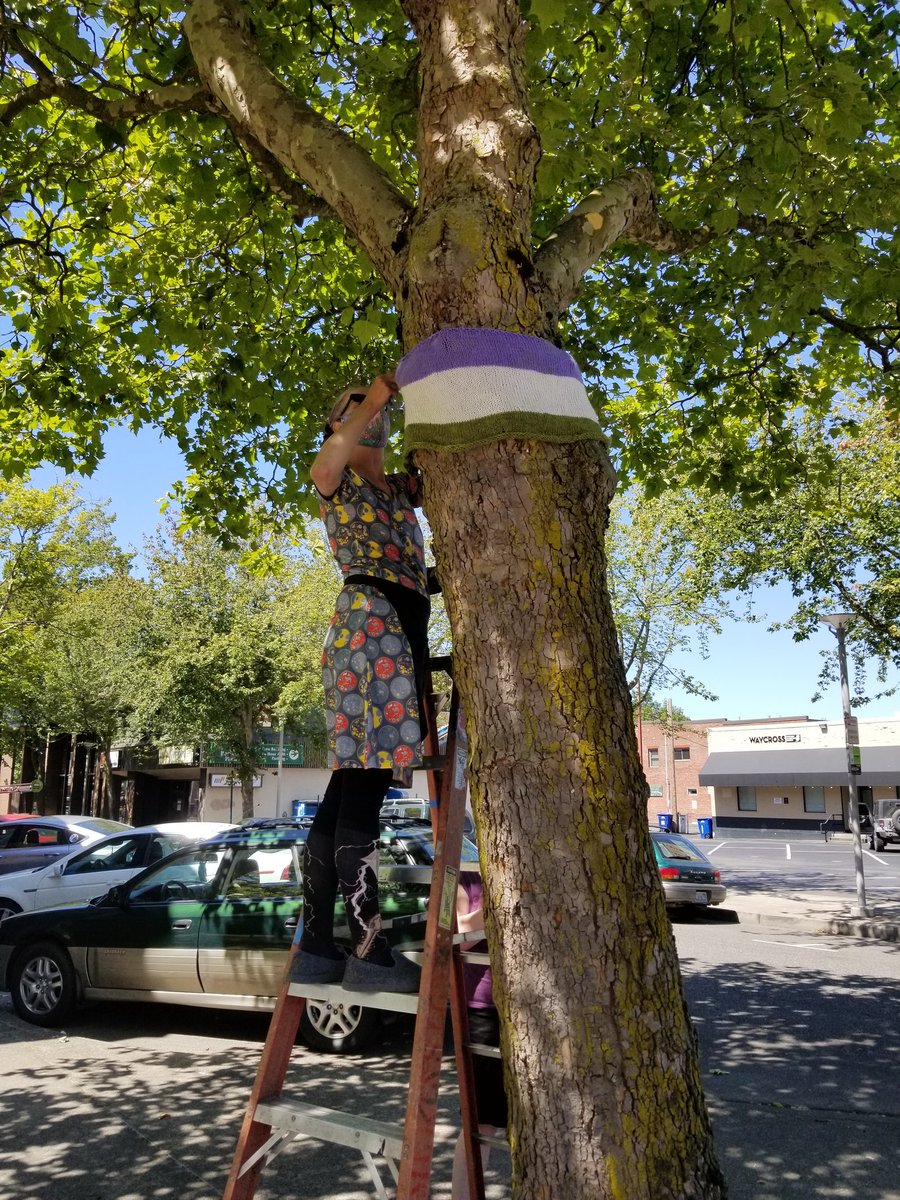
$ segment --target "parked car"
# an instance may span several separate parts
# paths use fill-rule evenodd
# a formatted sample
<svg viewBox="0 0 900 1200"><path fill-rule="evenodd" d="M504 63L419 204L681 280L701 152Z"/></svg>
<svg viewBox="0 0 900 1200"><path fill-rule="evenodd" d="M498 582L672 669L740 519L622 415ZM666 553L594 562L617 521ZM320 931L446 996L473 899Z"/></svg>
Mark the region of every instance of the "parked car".
<svg viewBox="0 0 900 1200"><path fill-rule="evenodd" d="M186 844L198 842L235 826L213 822L177 822L129 829L109 835L84 848L44 866L0 875L0 921L20 912L81 902L106 893L110 887L127 881L146 866L159 861Z"/></svg>
<svg viewBox="0 0 900 1200"><path fill-rule="evenodd" d="M887 843L900 843L900 798L873 800L873 811L870 841L870 847L877 852L883 852Z"/></svg>
<svg viewBox="0 0 900 1200"><path fill-rule="evenodd" d="M250 822L190 848L182 849L88 904L10 916L0 924L0 987L10 990L17 1014L33 1024L51 1027L67 1022L81 1000L139 1000L228 1009L271 1010L281 986L286 957L302 914L302 858L309 825L288 820ZM433 849L430 825L422 821L382 820L380 861L382 918L385 933L395 945L422 944ZM307 1004L300 1034L313 1048L340 1051L359 1050L374 1034L381 1018L378 1012L350 1003L337 1012L311 999ZM263 872L271 856L283 857L290 850L293 864L276 878ZM466 840L462 859L477 870L477 848ZM348 936L340 905L335 917L337 937Z"/></svg>
<svg viewBox="0 0 900 1200"><path fill-rule="evenodd" d="M92 843L109 834L129 830L131 826L120 822L88 816L33 816L20 814L0 820L0 875L16 871L43 866L59 858L69 855L81 847Z"/></svg>
<svg viewBox="0 0 900 1200"><path fill-rule="evenodd" d="M390 792L381 809L381 816L389 818L407 817L426 821L430 821L430 801L426 798L406 796L400 799L390 798ZM464 814L463 829L464 835L471 840L475 840L475 823L471 812L467 809Z"/></svg>
<svg viewBox="0 0 900 1200"><path fill-rule="evenodd" d="M651 830L651 836L654 852L662 881L667 906L694 905L700 906L717 905L724 901L727 889L721 882L721 873L703 853L687 838L674 832Z"/></svg>

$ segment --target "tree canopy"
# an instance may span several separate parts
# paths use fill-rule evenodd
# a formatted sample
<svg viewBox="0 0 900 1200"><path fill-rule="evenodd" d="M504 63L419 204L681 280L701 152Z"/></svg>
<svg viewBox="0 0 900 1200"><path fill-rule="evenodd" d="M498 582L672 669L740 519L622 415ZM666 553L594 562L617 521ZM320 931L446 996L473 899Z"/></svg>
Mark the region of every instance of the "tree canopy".
<svg viewBox="0 0 900 1200"><path fill-rule="evenodd" d="M271 5L210 0L184 5L103 0L72 4L47 0L3 10L0 139L4 165L0 281L10 324L3 336L0 469L10 474L46 459L89 471L109 422L154 423L180 442L190 469L181 489L196 513L247 527L246 494L262 494L281 515L303 502L304 468L329 399L340 384L396 357L400 332L394 294L409 250L404 240L419 197L417 122L419 49L403 10L360 1L336 7L303 0ZM793 446L797 409L825 413L837 388L852 385L896 411L900 286L895 239L900 181L897 134L899 12L890 3L790 0L556 5L539 0L524 6L521 32L530 110L542 144L532 219L533 276L552 298L563 335L587 373L621 467L658 489L678 481L767 496L800 466ZM240 36L245 77L209 87L201 57L217 21L221 38ZM260 108L273 97L283 107L263 123Z"/></svg>

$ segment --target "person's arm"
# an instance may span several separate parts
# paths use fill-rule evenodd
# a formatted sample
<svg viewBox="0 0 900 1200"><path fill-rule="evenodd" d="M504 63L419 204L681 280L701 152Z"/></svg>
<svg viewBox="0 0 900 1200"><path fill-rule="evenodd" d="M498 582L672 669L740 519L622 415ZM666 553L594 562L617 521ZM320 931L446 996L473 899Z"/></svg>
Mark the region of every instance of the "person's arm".
<svg viewBox="0 0 900 1200"><path fill-rule="evenodd" d="M318 492L325 497L332 496L338 488L346 466L366 427L389 402L398 389L392 374L383 374L376 377L361 404L351 406L352 410L340 422L331 437L325 440L310 469L310 477Z"/></svg>
<svg viewBox="0 0 900 1200"><path fill-rule="evenodd" d="M479 936L469 941L460 944L462 949L470 949L484 939L483 926L483 910L481 906L470 910L468 896L464 888L460 885L457 889L457 902L456 906L457 924L457 932L462 933L477 931Z"/></svg>

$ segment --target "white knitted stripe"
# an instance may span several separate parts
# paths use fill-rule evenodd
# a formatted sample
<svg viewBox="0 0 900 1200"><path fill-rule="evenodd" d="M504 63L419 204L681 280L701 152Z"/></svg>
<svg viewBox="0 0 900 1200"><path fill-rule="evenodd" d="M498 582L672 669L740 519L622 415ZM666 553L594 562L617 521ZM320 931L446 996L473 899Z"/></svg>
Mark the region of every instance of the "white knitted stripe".
<svg viewBox="0 0 900 1200"><path fill-rule="evenodd" d="M479 366L456 368L437 372L405 386L402 392L407 426L451 424L456 425L513 412L542 414L555 418L575 417L599 423L581 380L505 366Z"/></svg>

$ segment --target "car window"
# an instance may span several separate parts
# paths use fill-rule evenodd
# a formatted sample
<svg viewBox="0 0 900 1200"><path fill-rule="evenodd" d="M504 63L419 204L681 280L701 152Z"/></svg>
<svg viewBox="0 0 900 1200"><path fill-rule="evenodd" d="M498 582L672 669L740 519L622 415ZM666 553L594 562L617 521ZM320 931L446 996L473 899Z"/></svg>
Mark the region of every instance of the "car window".
<svg viewBox="0 0 900 1200"><path fill-rule="evenodd" d="M115 839L80 854L66 862L63 871L67 876L138 867L142 865L142 853L146 838L131 835Z"/></svg>
<svg viewBox="0 0 900 1200"><path fill-rule="evenodd" d="M302 897L302 883L298 878L293 865L290 845L244 847L237 850L228 874L225 890L226 897L230 899L245 898L255 900L295 899Z"/></svg>
<svg viewBox="0 0 900 1200"><path fill-rule="evenodd" d="M384 856L384 842L382 842L382 864L413 864L419 866L432 866L434 855L434 844L429 835L404 832L401 836L392 837L388 845L388 857ZM460 861L464 863L478 863L478 853L476 845L467 838L463 838Z"/></svg>
<svg viewBox="0 0 900 1200"><path fill-rule="evenodd" d="M670 859L689 861L704 861L704 856L699 852L688 842L672 838L653 838L654 846L663 857Z"/></svg>
<svg viewBox="0 0 900 1200"><path fill-rule="evenodd" d="M63 827L22 822L10 829L8 838L0 843L0 847L39 846L66 844L70 841L70 831Z"/></svg>
<svg viewBox="0 0 900 1200"><path fill-rule="evenodd" d="M216 879L224 852L200 847L194 847L167 860L154 869L149 869L129 890L127 894L129 904L146 904L182 900L206 900L216 894Z"/></svg>

